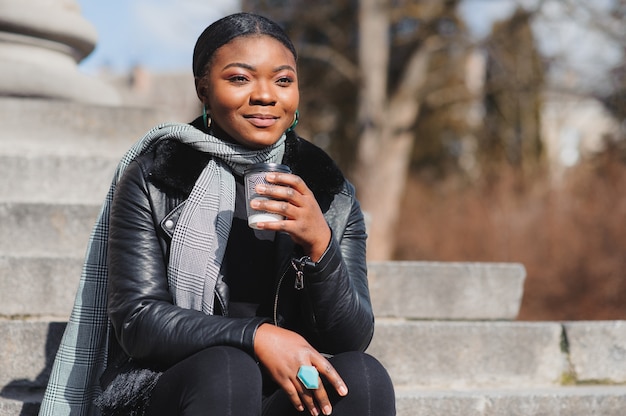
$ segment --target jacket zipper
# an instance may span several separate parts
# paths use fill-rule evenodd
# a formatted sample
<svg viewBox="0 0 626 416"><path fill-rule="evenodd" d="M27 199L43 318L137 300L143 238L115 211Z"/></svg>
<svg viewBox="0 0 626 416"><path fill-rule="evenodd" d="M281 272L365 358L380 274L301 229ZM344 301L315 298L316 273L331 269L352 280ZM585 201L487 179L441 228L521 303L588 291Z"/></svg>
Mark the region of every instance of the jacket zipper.
<svg viewBox="0 0 626 416"><path fill-rule="evenodd" d="M277 312L279 296L280 288L285 277L289 269L285 267L285 270L282 275L278 282L278 283L275 294L273 309L273 322L275 326L279 326L278 323L277 316Z"/></svg>
<svg viewBox="0 0 626 416"><path fill-rule="evenodd" d="M294 287L297 290L302 290L304 287L304 268L307 263L311 261L311 258L308 256L304 256L299 259L291 258L291 264L294 269L296 273L296 277ZM277 313L280 289L287 273L289 269L288 266L281 276L278 282L275 294L273 309L273 317L274 325L278 327Z"/></svg>

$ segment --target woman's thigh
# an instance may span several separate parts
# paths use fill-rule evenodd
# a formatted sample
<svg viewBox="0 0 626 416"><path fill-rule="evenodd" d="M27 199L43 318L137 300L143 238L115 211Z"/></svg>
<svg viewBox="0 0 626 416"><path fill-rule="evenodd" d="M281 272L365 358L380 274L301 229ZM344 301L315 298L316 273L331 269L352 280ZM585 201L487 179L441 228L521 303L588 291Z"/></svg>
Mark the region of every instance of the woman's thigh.
<svg viewBox="0 0 626 416"><path fill-rule="evenodd" d="M166 415L170 416L181 415L187 416L213 414L225 416L260 415L262 398L262 379L260 370L254 359L247 353L237 348L220 346L205 349L173 366L162 374L151 395L150 401L145 416Z"/></svg>
<svg viewBox="0 0 626 416"><path fill-rule="evenodd" d="M333 356L329 360L348 386L349 394L344 397L339 396L329 384L324 381L324 385L333 406L332 416L374 415L379 416L392 416L396 414L395 407L395 395L392 383L386 370L376 359L369 355L361 352L348 352ZM297 412L286 395L282 390L278 390L270 396L264 399L263 408L263 416L281 416L302 415L307 413Z"/></svg>

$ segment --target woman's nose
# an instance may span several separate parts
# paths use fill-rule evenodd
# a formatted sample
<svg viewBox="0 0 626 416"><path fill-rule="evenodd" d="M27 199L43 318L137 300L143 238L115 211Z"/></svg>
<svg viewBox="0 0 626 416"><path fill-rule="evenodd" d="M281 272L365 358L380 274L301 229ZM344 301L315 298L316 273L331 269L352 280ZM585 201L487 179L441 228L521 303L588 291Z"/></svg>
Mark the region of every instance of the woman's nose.
<svg viewBox="0 0 626 416"><path fill-rule="evenodd" d="M255 83L255 87L252 92L250 98L251 104L256 105L274 105L276 102L276 97L272 88L271 82L265 81L259 81Z"/></svg>

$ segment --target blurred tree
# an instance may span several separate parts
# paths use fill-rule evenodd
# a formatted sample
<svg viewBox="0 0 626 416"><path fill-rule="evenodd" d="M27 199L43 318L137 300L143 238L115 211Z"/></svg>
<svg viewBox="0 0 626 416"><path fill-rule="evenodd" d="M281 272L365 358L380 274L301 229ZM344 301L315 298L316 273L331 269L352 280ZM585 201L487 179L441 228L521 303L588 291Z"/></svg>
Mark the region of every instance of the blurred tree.
<svg viewBox="0 0 626 416"><path fill-rule="evenodd" d="M430 0L319 0L314 7L302 0L287 1L281 0L247 1L242 4L243 10L261 12L280 22L292 36L300 52L300 72L302 93L302 134L331 151L357 184L360 200L369 218L368 231L370 235L368 253L370 259L389 259L393 251L395 229L414 142L414 127L427 91L429 63L434 53L444 45L444 36L454 30L457 19L452 17L459 0L434 1Z"/></svg>
<svg viewBox="0 0 626 416"><path fill-rule="evenodd" d="M536 172L538 167L544 162L545 158L541 136L541 117L542 92L544 88L544 71L541 57L537 49L531 26L532 12L519 8L510 18L495 25L486 46L488 59L487 63L484 131L479 142L480 165L485 170L498 169L503 161L526 173Z"/></svg>
<svg viewBox="0 0 626 416"><path fill-rule="evenodd" d="M611 77L612 89L607 93L600 97L606 107L617 119L622 121L622 126L621 137L616 139L626 141L626 32L623 25L626 18L626 0L616 0L613 4L609 11L608 16L595 18L596 24L601 30L608 31L611 38L620 45L625 54L620 65L616 66L611 72ZM603 24L600 22L609 20L609 22ZM622 143L622 149L625 147Z"/></svg>

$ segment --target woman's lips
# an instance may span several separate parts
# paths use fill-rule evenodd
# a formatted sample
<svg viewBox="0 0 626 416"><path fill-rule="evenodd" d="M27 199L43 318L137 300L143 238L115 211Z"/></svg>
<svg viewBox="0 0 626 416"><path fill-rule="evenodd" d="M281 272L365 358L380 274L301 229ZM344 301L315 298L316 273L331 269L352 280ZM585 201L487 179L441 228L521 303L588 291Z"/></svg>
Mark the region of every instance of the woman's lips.
<svg viewBox="0 0 626 416"><path fill-rule="evenodd" d="M250 115L244 116L250 123L257 127L269 127L273 125L277 122L278 118L271 115L254 114Z"/></svg>

